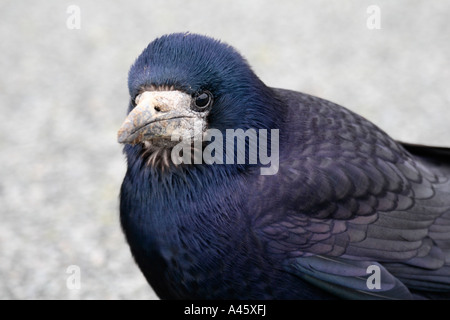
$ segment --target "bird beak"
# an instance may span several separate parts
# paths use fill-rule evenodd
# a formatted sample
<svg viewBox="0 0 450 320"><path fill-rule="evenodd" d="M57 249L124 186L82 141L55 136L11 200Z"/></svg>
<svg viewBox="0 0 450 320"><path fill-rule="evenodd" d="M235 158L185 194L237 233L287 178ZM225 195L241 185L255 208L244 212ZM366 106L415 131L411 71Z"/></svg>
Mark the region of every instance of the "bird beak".
<svg viewBox="0 0 450 320"><path fill-rule="evenodd" d="M201 118L198 113L191 109L192 96L180 91L145 91L139 95L136 100L137 105L128 115L118 132L118 142L126 144L135 144L145 141L153 141L156 139L165 139L171 142L171 137L175 135L182 136L193 129L195 120ZM189 135L193 135L192 131Z"/></svg>

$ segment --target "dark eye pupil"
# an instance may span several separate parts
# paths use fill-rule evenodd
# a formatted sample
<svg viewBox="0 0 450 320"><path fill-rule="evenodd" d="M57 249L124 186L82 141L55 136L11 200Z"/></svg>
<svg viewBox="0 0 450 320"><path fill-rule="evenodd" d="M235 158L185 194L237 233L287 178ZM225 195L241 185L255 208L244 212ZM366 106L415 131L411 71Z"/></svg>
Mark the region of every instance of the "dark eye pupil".
<svg viewBox="0 0 450 320"><path fill-rule="evenodd" d="M201 108L205 108L208 106L209 106L211 100L211 96L208 94L204 92L205 93L202 93L195 98L195 103L196 107Z"/></svg>

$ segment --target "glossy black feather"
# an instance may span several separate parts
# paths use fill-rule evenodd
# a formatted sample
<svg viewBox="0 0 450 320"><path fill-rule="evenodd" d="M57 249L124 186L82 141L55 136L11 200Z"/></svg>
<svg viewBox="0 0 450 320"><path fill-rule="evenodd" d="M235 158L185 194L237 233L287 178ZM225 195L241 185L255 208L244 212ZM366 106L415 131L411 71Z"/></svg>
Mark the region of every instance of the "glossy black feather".
<svg viewBox="0 0 450 320"><path fill-rule="evenodd" d="M275 183L281 187L278 191L283 198L277 210L265 211L263 202L258 205L264 219L259 225L262 236L268 239L268 248L274 254L285 260L290 269L311 254L323 256L345 258L347 263L364 260L378 262L400 280L410 287L411 292L433 290L449 290L448 274L450 230L446 220L450 217L450 182L446 173L450 165L441 161L444 149L439 149L440 157L430 157L430 151L413 155L372 124L347 110L324 100L292 92L276 90L292 106L291 123L309 120L302 131L291 130L290 138L303 141L301 146L282 153L283 164L277 177L259 177L261 189L255 189L254 200L262 188L266 189L272 179L280 179ZM286 188L293 187L301 192L290 193ZM403 262L404 268L399 267L398 262ZM304 270L299 270L299 274L304 274Z"/></svg>
<svg viewBox="0 0 450 320"><path fill-rule="evenodd" d="M226 299L300 299L364 298L379 299L445 298L450 290L450 155L449 150L412 146L398 143L373 124L349 110L327 101L301 93L266 87L256 76L242 57L229 46L203 36L176 34L163 37L150 44L130 70L129 85L131 98L144 86L171 86L192 94L202 88L211 91L215 98L209 121L209 127L221 129L276 128L280 130L280 168L276 175L261 175L258 166L234 165L182 165L164 170L146 165L141 145L125 146L128 168L121 190L121 222L132 252L145 277L161 298ZM364 286L369 265L377 265L381 271L382 289L374 292Z"/></svg>

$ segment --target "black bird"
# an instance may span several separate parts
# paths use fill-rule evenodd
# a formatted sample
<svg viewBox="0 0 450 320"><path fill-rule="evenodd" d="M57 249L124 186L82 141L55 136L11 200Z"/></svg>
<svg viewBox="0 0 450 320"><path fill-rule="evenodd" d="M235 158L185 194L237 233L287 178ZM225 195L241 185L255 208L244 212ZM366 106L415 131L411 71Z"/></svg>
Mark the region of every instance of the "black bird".
<svg viewBox="0 0 450 320"><path fill-rule="evenodd" d="M134 258L151 286L161 299L329 299L340 298L369 299L442 299L450 296L450 149L403 144L394 140L366 119L334 103L302 93L267 87L253 72L244 58L228 44L201 35L182 33L162 36L150 43L130 68L128 84L130 96L129 114L119 131L118 140L123 143L128 166L120 193L120 214L122 227ZM271 165L259 158L252 162L251 135L249 130L268 137L266 152L277 157ZM244 161L238 161L238 143L228 150L224 143L236 138L226 136L228 128L249 134L244 139ZM224 135L223 147L209 153L217 161L212 163L197 157L219 138L218 132ZM258 152L262 151L264 140L258 140ZM214 139L207 135L214 129Z"/></svg>

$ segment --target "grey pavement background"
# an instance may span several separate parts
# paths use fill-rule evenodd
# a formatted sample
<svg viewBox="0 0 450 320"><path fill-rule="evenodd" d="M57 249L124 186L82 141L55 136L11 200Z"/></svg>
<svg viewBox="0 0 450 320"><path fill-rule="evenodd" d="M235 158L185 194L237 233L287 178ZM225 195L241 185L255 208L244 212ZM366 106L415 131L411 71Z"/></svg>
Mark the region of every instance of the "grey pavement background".
<svg viewBox="0 0 450 320"><path fill-rule="evenodd" d="M0 299L157 299L132 260L120 228L118 216L118 192L125 170L125 160L116 141L116 132L124 118L128 100L126 82L129 66L151 40L165 33L191 31L219 38L236 47L247 59L264 82L271 86L294 89L325 98L345 106L370 119L395 138L411 142L450 146L450 1L389 0L319 0L303 1L281 0L220 1L214 0L170 1L30 1L21 0L0 2L0 109ZM381 16L381 30L371 30L366 27L368 5L379 5ZM66 285L69 274L65 272L71 264L81 269L81 289L71 291ZM80 9L80 29L67 29L68 5L77 5Z"/></svg>

